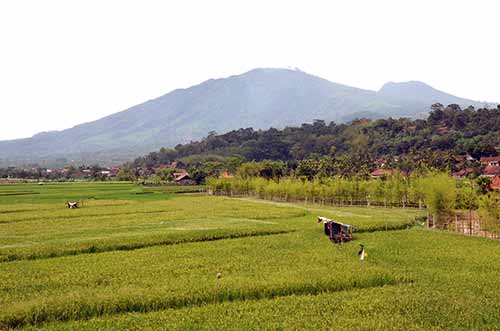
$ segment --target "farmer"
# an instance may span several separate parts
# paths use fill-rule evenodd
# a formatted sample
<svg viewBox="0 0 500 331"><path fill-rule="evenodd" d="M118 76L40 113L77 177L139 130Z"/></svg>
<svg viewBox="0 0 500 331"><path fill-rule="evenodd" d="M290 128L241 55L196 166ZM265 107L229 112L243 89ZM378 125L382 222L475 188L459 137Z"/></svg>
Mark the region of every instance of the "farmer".
<svg viewBox="0 0 500 331"><path fill-rule="evenodd" d="M360 244L360 251L358 253L359 257L360 255L360 260L363 261L364 261L365 257L369 255L365 252L364 245Z"/></svg>
<svg viewBox="0 0 500 331"><path fill-rule="evenodd" d="M67 207L70 209L74 209L78 208L78 202L67 202Z"/></svg>

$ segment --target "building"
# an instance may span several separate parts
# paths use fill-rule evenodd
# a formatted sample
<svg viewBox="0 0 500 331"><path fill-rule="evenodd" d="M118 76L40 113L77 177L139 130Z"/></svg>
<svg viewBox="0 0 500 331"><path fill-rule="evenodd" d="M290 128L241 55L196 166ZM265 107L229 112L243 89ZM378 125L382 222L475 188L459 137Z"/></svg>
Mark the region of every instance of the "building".
<svg viewBox="0 0 500 331"><path fill-rule="evenodd" d="M484 176L489 177L491 178L496 176L500 176L500 166L496 165L487 165L484 170L482 174Z"/></svg>
<svg viewBox="0 0 500 331"><path fill-rule="evenodd" d="M120 170L120 168L118 167L112 167L110 170L110 177L116 177L118 174Z"/></svg>
<svg viewBox="0 0 500 331"><path fill-rule="evenodd" d="M388 176L392 174L392 171L387 169L379 168L375 170L370 174L370 175L372 179L374 179L383 178Z"/></svg>
<svg viewBox="0 0 500 331"><path fill-rule="evenodd" d="M454 172L452 173L452 177L456 179L462 179L467 177L475 171L471 168L465 168L467 169L462 169Z"/></svg>
<svg viewBox="0 0 500 331"><path fill-rule="evenodd" d="M496 176L492 178L490 185L490 189L500 191L500 176Z"/></svg>
<svg viewBox="0 0 500 331"><path fill-rule="evenodd" d="M174 181L176 184L183 185L196 185L196 183L187 172L175 172L177 173L173 173Z"/></svg>
<svg viewBox="0 0 500 331"><path fill-rule="evenodd" d="M500 166L500 156L492 156L488 157L481 157L480 161L482 166Z"/></svg>
<svg viewBox="0 0 500 331"><path fill-rule="evenodd" d="M440 127L439 127L436 129L438 133L444 134L449 132L450 131L448 127L444 126Z"/></svg>

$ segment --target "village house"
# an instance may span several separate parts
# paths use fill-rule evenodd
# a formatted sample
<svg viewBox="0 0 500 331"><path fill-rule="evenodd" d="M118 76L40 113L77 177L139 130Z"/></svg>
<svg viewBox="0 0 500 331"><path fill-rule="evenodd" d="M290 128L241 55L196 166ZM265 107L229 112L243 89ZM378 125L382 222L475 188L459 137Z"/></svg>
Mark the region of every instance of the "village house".
<svg viewBox="0 0 500 331"><path fill-rule="evenodd" d="M491 156L489 157L481 157L480 161L481 165L486 166L500 166L500 156Z"/></svg>
<svg viewBox="0 0 500 331"><path fill-rule="evenodd" d="M371 172L370 176L372 179L385 178L390 176L394 176L399 175L403 177L408 177L410 174L410 172L406 170L390 169L383 168L379 168Z"/></svg>
<svg viewBox="0 0 500 331"><path fill-rule="evenodd" d="M491 190L493 190L500 191L500 176L496 176L492 177L492 178L489 186Z"/></svg>
<svg viewBox="0 0 500 331"><path fill-rule="evenodd" d="M490 189L493 190L500 191L500 176L496 176L492 178L490 185Z"/></svg>
<svg viewBox="0 0 500 331"><path fill-rule="evenodd" d="M196 183L186 171L182 171L184 172L176 172L172 174L174 178L174 182L177 184L182 185L196 185Z"/></svg>
<svg viewBox="0 0 500 331"><path fill-rule="evenodd" d="M387 169L379 168L375 170L370 174L370 175L372 179L374 179L383 178L388 176L392 174L392 171Z"/></svg>
<svg viewBox="0 0 500 331"><path fill-rule="evenodd" d="M442 127L439 127L436 129L438 133L445 134L443 133L448 133L450 131L448 127L444 126L440 126Z"/></svg>
<svg viewBox="0 0 500 331"><path fill-rule="evenodd" d="M500 176L500 166L496 165L487 165L484 170L482 174L483 176L493 178L491 177Z"/></svg>
<svg viewBox="0 0 500 331"><path fill-rule="evenodd" d="M467 177L473 173L474 173L474 170L471 168L465 168L467 169L462 169L454 172L452 173L452 177L456 179L462 179Z"/></svg>
<svg viewBox="0 0 500 331"><path fill-rule="evenodd" d="M116 177L118 174L120 170L120 168L118 167L112 167L110 170L110 177Z"/></svg>

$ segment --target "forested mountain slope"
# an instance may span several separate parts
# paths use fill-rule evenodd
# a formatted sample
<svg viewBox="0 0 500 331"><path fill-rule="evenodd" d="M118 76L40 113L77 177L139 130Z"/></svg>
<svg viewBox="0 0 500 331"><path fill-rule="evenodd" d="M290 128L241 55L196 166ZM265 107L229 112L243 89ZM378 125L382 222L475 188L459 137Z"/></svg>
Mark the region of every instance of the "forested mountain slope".
<svg viewBox="0 0 500 331"><path fill-rule="evenodd" d="M66 163L71 160L81 163L120 163L161 147L170 147L202 138L212 131L222 133L244 127L251 127L255 129L280 128L290 125L297 125L319 119L328 121L345 122L355 118L420 117L427 113L431 104L437 102L445 104L456 103L465 106L472 105L478 107L483 105L475 101L458 98L436 90L425 84L416 82L402 83L388 83L378 92L341 85L297 70L279 69L256 69L246 73L221 79L212 79L190 88L176 90L155 99L93 122L82 124L66 130L39 134L31 138L0 142L0 165L28 163Z"/></svg>

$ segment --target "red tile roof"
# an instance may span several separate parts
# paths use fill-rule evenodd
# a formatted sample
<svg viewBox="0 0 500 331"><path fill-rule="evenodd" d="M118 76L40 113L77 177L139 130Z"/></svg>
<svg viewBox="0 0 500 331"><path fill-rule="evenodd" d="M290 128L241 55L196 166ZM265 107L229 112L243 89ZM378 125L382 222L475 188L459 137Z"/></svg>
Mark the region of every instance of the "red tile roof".
<svg viewBox="0 0 500 331"><path fill-rule="evenodd" d="M493 157L489 156L491 157L481 157L480 162L483 163L496 162L500 162L500 156L491 156Z"/></svg>
<svg viewBox="0 0 500 331"><path fill-rule="evenodd" d="M490 188L493 190L500 190L500 176L497 176L493 177L491 182L490 184Z"/></svg>
<svg viewBox="0 0 500 331"><path fill-rule="evenodd" d="M499 176L500 174L500 166L497 166L487 165L483 172L483 175L488 176Z"/></svg>
<svg viewBox="0 0 500 331"><path fill-rule="evenodd" d="M496 176L491 179L490 188L493 190L500 190L500 176Z"/></svg>
<svg viewBox="0 0 500 331"><path fill-rule="evenodd" d="M473 169L469 168L465 168L467 169L462 169L458 171L452 173L452 176L456 178L462 178L467 176L472 173L473 173Z"/></svg>
<svg viewBox="0 0 500 331"><path fill-rule="evenodd" d="M389 175L392 173L390 170L379 168L372 172L371 175L373 177L379 177Z"/></svg>

